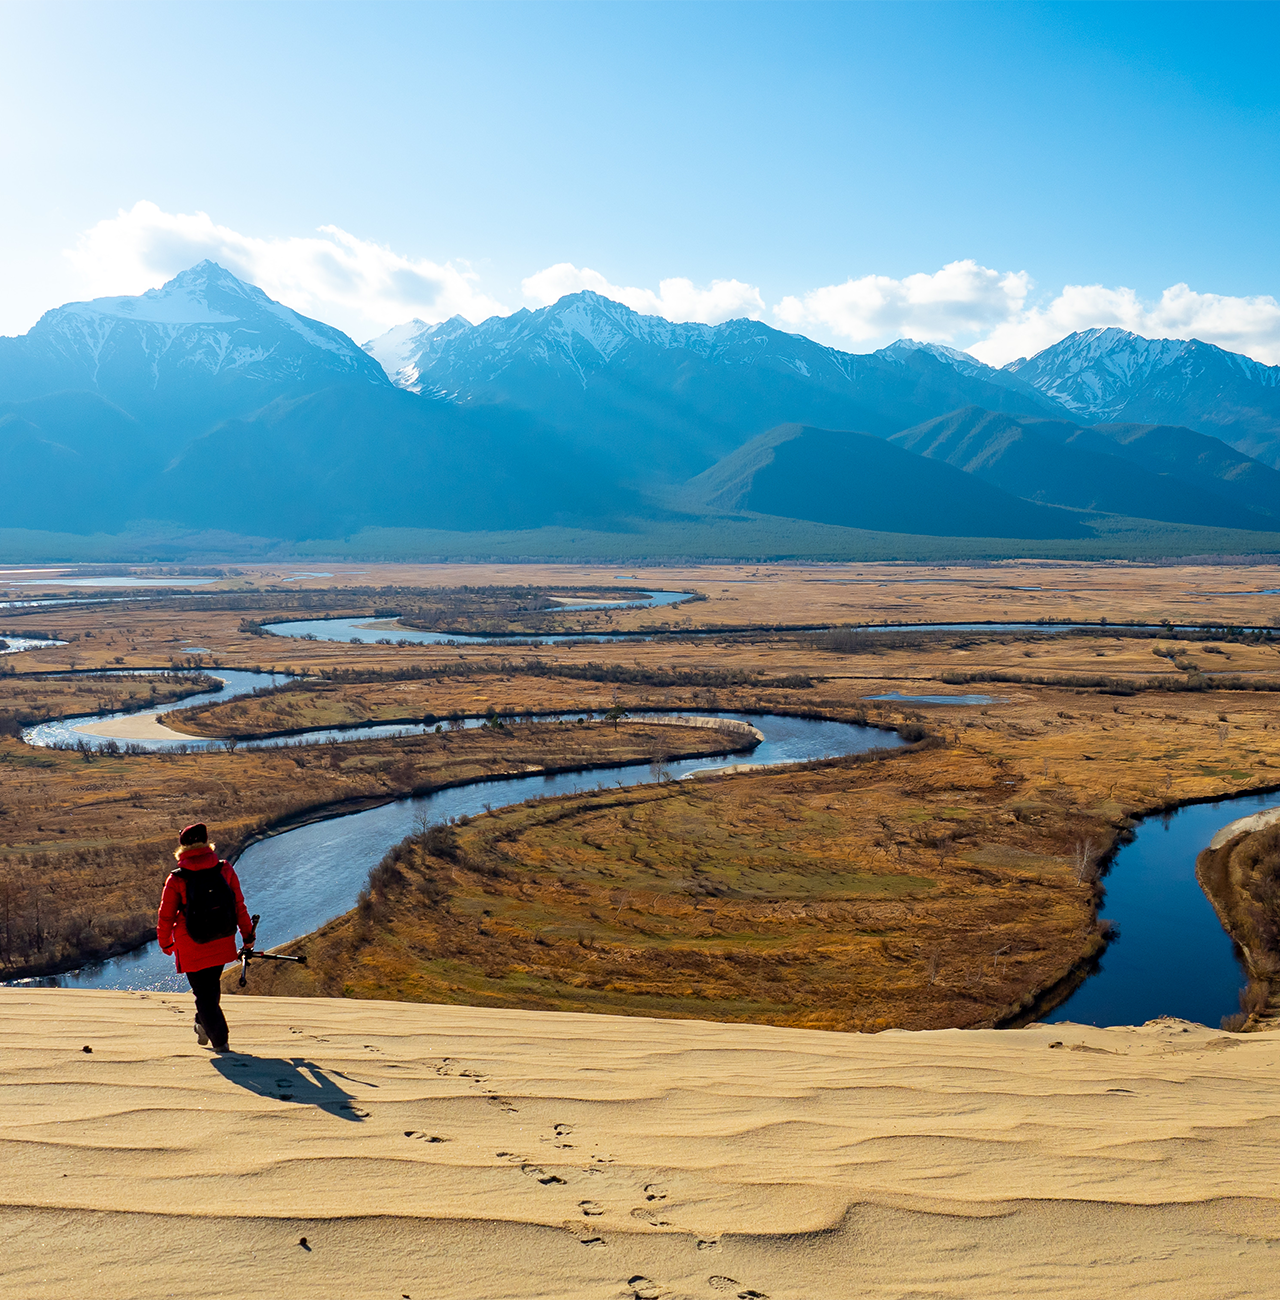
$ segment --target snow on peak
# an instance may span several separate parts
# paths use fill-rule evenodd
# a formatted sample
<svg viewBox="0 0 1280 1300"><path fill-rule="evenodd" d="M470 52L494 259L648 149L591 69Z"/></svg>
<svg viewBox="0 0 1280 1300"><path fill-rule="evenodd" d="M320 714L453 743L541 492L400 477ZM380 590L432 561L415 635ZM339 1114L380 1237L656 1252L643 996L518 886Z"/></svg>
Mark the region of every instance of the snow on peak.
<svg viewBox="0 0 1280 1300"><path fill-rule="evenodd" d="M915 352L924 352L952 366L966 375L974 375L991 369L968 353L944 345L902 338L877 351L875 355L897 362Z"/></svg>
<svg viewBox="0 0 1280 1300"><path fill-rule="evenodd" d="M1113 325L1075 332L1026 360L1017 361L1005 367L1072 412L1092 416L1113 416L1123 407L1131 392L1157 371L1176 362L1190 346L1186 340L1145 338Z"/></svg>
<svg viewBox="0 0 1280 1300"><path fill-rule="evenodd" d="M456 315L445 321L429 324L417 318L393 327L380 336L363 344L363 350L376 360L390 379L399 386L418 392L417 382L424 357L443 343L476 328L464 317Z"/></svg>
<svg viewBox="0 0 1280 1300"><path fill-rule="evenodd" d="M1197 339L1150 339L1114 326L1076 332L1027 359L1021 359L1005 367L1075 414L1102 419L1117 418L1137 392L1150 383L1175 386L1168 391L1189 391L1209 369L1220 375L1224 367L1241 372L1248 381L1270 388L1280 387L1280 367L1271 367Z"/></svg>
<svg viewBox="0 0 1280 1300"><path fill-rule="evenodd" d="M228 304L220 300L216 308L210 301L210 288L214 286L233 297L247 298L246 286L215 263L205 261L179 274L159 288L149 290L140 295L123 295L67 304L59 310L83 316L109 317L174 325L228 323L240 319L240 315L227 310Z"/></svg>
<svg viewBox="0 0 1280 1300"><path fill-rule="evenodd" d="M381 335L363 344L363 350L370 355L381 365L388 376L394 380L398 372L405 368L420 349L422 340L435 328L417 318L393 327Z"/></svg>

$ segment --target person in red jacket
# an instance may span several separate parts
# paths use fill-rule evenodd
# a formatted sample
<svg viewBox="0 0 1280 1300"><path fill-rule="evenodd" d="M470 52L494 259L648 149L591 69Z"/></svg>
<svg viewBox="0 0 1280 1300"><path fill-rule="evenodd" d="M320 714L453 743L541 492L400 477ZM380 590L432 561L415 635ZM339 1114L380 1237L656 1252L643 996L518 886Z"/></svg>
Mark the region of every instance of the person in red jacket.
<svg viewBox="0 0 1280 1300"><path fill-rule="evenodd" d="M238 927L246 947L252 947L255 939L253 923L245 905L239 880L232 865L218 858L204 824L192 824L181 831L176 852L179 867L166 878L158 914L157 937L165 954L176 954L176 971L186 974L196 1000L195 1032L200 1046L212 1042L213 1051L229 1051L227 1022L220 1006L220 981L224 965L237 959L235 932ZM219 872L220 878L204 877L207 872Z"/></svg>

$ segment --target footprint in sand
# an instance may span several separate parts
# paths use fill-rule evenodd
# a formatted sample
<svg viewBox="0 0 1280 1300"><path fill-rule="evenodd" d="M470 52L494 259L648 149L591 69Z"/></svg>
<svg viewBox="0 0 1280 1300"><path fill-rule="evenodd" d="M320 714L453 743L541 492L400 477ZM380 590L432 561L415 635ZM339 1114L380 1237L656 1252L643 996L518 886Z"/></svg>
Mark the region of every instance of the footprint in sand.
<svg viewBox="0 0 1280 1300"><path fill-rule="evenodd" d="M405 1137L430 1143L444 1143L450 1139L420 1131L409 1130L404 1132Z"/></svg>
<svg viewBox="0 0 1280 1300"><path fill-rule="evenodd" d="M600 1249L604 1249L606 1246L604 1239L598 1236L593 1236L584 1239L580 1239L580 1243L589 1248Z"/></svg>
<svg viewBox="0 0 1280 1300"><path fill-rule="evenodd" d="M736 1280L722 1275L709 1276L708 1283L713 1289L723 1292L735 1292L735 1300L769 1300L767 1294L751 1289L737 1290L742 1284Z"/></svg>
<svg viewBox="0 0 1280 1300"><path fill-rule="evenodd" d="M635 1300L657 1300L661 1293L659 1285L643 1275L637 1275L628 1279L628 1285L632 1288Z"/></svg>
<svg viewBox="0 0 1280 1300"><path fill-rule="evenodd" d="M639 1207L631 1210L631 1217L654 1227L662 1227L673 1226L670 1222L660 1217L655 1207Z"/></svg>
<svg viewBox="0 0 1280 1300"><path fill-rule="evenodd" d="M668 1193L665 1187L657 1183L651 1184L645 1186L644 1191L646 1195L646 1201L652 1202L666 1200Z"/></svg>
<svg viewBox="0 0 1280 1300"><path fill-rule="evenodd" d="M714 1251L719 1249L720 1244L718 1239L702 1239L697 1242L697 1249L701 1251Z"/></svg>
<svg viewBox="0 0 1280 1300"><path fill-rule="evenodd" d="M521 1166L521 1172L534 1179L543 1185L566 1185L566 1180L554 1174L549 1174L539 1166L526 1164Z"/></svg>
<svg viewBox="0 0 1280 1300"><path fill-rule="evenodd" d="M497 1107L507 1114L515 1114L519 1113L517 1108L512 1105L509 1100L496 1096L489 1096L486 1099L490 1105Z"/></svg>
<svg viewBox="0 0 1280 1300"><path fill-rule="evenodd" d="M599 1203L592 1200L584 1200L579 1202L579 1206L584 1216L591 1217L602 1215L605 1213L604 1209Z"/></svg>

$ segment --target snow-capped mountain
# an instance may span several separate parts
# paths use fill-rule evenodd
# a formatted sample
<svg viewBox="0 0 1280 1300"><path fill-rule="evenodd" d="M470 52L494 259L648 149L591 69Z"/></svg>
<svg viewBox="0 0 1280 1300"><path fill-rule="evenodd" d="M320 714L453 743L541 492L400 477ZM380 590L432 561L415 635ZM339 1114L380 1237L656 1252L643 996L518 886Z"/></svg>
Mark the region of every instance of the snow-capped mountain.
<svg viewBox="0 0 1280 1300"><path fill-rule="evenodd" d="M147 294L67 304L46 314L25 336L0 341L0 527L115 532L133 520L146 519L262 536L331 536L368 525L467 528L535 527L635 502L607 480L599 462L573 454L561 435L492 407L475 414L401 390L390 382L378 362L340 331L292 311L212 262L203 262Z"/></svg>
<svg viewBox="0 0 1280 1300"><path fill-rule="evenodd" d="M569 295L549 307L483 321L410 322L360 348L346 334L293 311L209 261L145 294L68 304L45 314L26 336L0 339L0 527L112 533L141 518L262 537L333 537L368 526L494 531L667 518L691 498L677 486L721 461L711 479L760 460L730 456L750 441L772 467L740 507L822 521L918 531L961 527L937 502L970 500L966 528L991 526L993 536L1085 536L1060 507L1268 532L1280 514L1274 472L1238 455L1206 432L1247 451L1267 439L1280 462L1280 371L1197 342L1154 342L1118 331L1090 331L1000 371L951 348L905 340L865 356L846 353L747 319L711 326L647 317L591 292ZM810 428L804 439L760 437L783 424ZM1051 503L1058 514L1024 509L1018 502ZM826 450L840 462L823 483Z"/></svg>
<svg viewBox="0 0 1280 1300"><path fill-rule="evenodd" d="M138 415L191 402L217 389L225 414L238 405L237 389L245 395L354 379L379 386L387 382L380 368L342 332L291 310L211 261L203 261L158 288L136 296L110 297L68 304L45 313L25 336L0 339L0 400L21 400L70 389L94 392Z"/></svg>
<svg viewBox="0 0 1280 1300"><path fill-rule="evenodd" d="M414 319L363 345L398 386L421 391L429 378L439 380L432 387L439 394L465 390L478 383L491 382L525 357L574 377L582 388L589 385L592 370L610 363L634 343L665 350L686 351L698 358L726 365L760 365L789 371L806 378L822 375L850 380L869 354L850 354L816 343L805 336L780 332L754 320L740 319L713 326L644 315L592 291L580 291L538 311L521 310L508 317L493 317L475 326L459 316L432 326ZM940 360L963 375L1017 391L1026 391L1026 385L962 352L944 346L902 339L871 355L898 364L921 354Z"/></svg>
<svg viewBox="0 0 1280 1300"><path fill-rule="evenodd" d="M1013 361L1005 369L1086 422L1118 422L1185 426L1214 436L1273 467L1280 467L1280 366L1269 366L1198 340L1152 340L1112 326L1074 333L1030 358Z"/></svg>
<svg viewBox="0 0 1280 1300"><path fill-rule="evenodd" d="M523 310L472 326L458 317L434 328L409 323L365 345L397 384L412 391L458 403L492 403L524 411L575 436L581 445L606 450L632 479L677 481L696 473L763 430L788 420L884 435L970 403L1021 414L1062 416L1063 410L1018 379L969 358L966 367L928 347L903 343L870 355L849 354L746 318L712 326L643 315L593 292L583 290L537 311Z"/></svg>
<svg viewBox="0 0 1280 1300"><path fill-rule="evenodd" d="M877 355L891 359L903 358L915 352L924 352L950 365L961 373L971 377L977 376L988 377L994 382L1001 382L1005 379L998 370L985 364L970 354L944 345L903 338L879 350Z"/></svg>

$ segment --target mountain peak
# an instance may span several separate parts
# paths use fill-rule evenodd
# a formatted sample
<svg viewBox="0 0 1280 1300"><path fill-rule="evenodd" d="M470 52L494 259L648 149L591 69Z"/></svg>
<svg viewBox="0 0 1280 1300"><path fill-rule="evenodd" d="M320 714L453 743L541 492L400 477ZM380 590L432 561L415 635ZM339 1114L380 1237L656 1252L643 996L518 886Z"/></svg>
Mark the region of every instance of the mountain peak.
<svg viewBox="0 0 1280 1300"><path fill-rule="evenodd" d="M262 290L241 280L216 262L206 259L180 272L160 286L136 295L119 295L66 304L45 316L69 313L84 317L105 317L172 325L194 325L232 323L264 310L296 316L291 310L269 298Z"/></svg>
<svg viewBox="0 0 1280 1300"><path fill-rule="evenodd" d="M968 353L940 344L929 342L922 342L907 338L901 338L874 353L891 361L899 361L915 353L923 352L947 363L967 374L975 374L992 369Z"/></svg>
<svg viewBox="0 0 1280 1300"><path fill-rule="evenodd" d="M1086 422L1125 422L1183 425L1221 438L1239 451L1280 466L1280 369L1196 339L1150 339L1114 325L1075 332L1031 357L1010 363L1005 369Z"/></svg>
<svg viewBox="0 0 1280 1300"><path fill-rule="evenodd" d="M50 375L61 373L60 386L82 388L110 396L118 383L128 388L139 374L153 393L181 388L200 375L227 377L231 372L258 382L298 384L309 374L352 376L380 385L386 382L383 373L344 333L286 307L208 258L178 273L159 287L134 295L121 295L65 304L44 314L28 334L11 342L42 363L30 366L14 393L37 395L47 381L36 378L46 364ZM62 367L70 363L78 377L71 382Z"/></svg>

